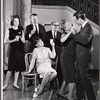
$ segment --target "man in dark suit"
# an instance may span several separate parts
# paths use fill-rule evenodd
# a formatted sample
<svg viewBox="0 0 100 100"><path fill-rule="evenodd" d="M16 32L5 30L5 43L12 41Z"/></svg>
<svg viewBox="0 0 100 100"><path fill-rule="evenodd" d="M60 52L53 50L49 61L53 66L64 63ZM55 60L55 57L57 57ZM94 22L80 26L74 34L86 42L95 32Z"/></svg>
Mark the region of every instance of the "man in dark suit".
<svg viewBox="0 0 100 100"><path fill-rule="evenodd" d="M35 37L39 37L43 40L44 40L45 30L44 26L38 23L38 15L34 13L31 15L31 24L27 26L26 25L25 34L25 41L26 39L25 52L27 53L31 53L33 50L35 46L33 46L32 41L33 41ZM30 79L29 82L28 86L32 85L32 81Z"/></svg>
<svg viewBox="0 0 100 100"><path fill-rule="evenodd" d="M76 85L77 99L78 100L85 100L85 96L84 94L85 92L88 99L89 100L96 100L94 93L92 84L89 77L88 70L88 66L91 61L91 46L93 35L93 31L91 25L89 23L86 19L85 14L81 11L77 11L73 16L76 23L77 24L81 26L81 28L80 32L77 32L76 28L74 28L72 29L73 37L76 41L77 45L76 46L76 63L77 77L78 81Z"/></svg>
<svg viewBox="0 0 100 100"><path fill-rule="evenodd" d="M35 36L36 37L41 37L39 38L44 39L45 31L45 30L44 26L38 23L38 15L34 13L31 15L31 21L32 23L30 25L26 26L25 33L25 39L27 40L29 45L26 49L27 49L26 52L29 53L27 52L32 52L33 50L33 45L32 47L31 43Z"/></svg>
<svg viewBox="0 0 100 100"><path fill-rule="evenodd" d="M57 69L57 73L59 84L60 88L61 87L63 79L62 68L61 70L60 60L60 56L62 48L61 46L62 46L60 41L61 35L61 34L63 34L58 31L59 25L58 23L54 21L54 22L51 23L51 30L46 32L44 42L45 40L44 44L45 42L45 46L50 48L51 50L52 48L50 44L50 42L54 41L55 43L56 55L57 53L58 58Z"/></svg>

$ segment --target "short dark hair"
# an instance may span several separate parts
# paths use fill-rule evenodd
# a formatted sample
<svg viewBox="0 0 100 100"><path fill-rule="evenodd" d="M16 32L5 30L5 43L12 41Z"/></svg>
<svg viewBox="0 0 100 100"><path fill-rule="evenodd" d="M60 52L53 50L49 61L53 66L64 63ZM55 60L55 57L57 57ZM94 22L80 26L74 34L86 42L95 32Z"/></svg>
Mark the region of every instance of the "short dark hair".
<svg viewBox="0 0 100 100"><path fill-rule="evenodd" d="M52 24L50 25L54 25L55 22L56 24L56 21L54 21L50 23Z"/></svg>
<svg viewBox="0 0 100 100"><path fill-rule="evenodd" d="M15 18L18 18L19 20L19 26L20 24L20 17L17 15L13 15L12 14L11 19L10 25L13 26L15 24L13 22Z"/></svg>
<svg viewBox="0 0 100 100"><path fill-rule="evenodd" d="M34 13L30 15L33 16L37 16L37 17L39 16L35 13Z"/></svg>
<svg viewBox="0 0 100 100"><path fill-rule="evenodd" d="M85 18L85 13L82 12L82 11L78 11L74 13L73 16L74 17L75 16L77 20L80 18L84 20L85 20L86 16Z"/></svg>
<svg viewBox="0 0 100 100"><path fill-rule="evenodd" d="M36 45L40 39L43 40L39 37L35 37L32 39L32 43L35 47Z"/></svg>

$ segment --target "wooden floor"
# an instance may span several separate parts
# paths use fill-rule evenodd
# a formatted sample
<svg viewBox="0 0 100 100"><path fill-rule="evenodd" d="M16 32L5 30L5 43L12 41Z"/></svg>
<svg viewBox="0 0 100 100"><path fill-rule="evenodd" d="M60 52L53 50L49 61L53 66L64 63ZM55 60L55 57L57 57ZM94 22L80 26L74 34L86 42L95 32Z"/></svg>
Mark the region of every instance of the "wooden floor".
<svg viewBox="0 0 100 100"><path fill-rule="evenodd" d="M3 91L3 100L65 100L61 98L58 98L56 94L59 89L54 89L54 91L53 91L50 89L49 89L48 85L44 90L44 91L38 98L34 98L32 97L34 92L34 84L31 86L27 88L26 86L25 91L23 94L21 90L22 85L21 81L22 82L21 74L19 78L18 84L20 88L20 90L18 90L14 88L13 88L12 84L13 86L13 74L10 80L9 85L6 91ZM99 75L100 74L91 72L90 75L91 75L91 79L93 86L96 97L97 96L97 92L99 87ZM75 97L76 93L74 88L73 95L74 99ZM3 83L5 83L5 75L4 73L3 80L4 80ZM66 92L68 90L66 87Z"/></svg>

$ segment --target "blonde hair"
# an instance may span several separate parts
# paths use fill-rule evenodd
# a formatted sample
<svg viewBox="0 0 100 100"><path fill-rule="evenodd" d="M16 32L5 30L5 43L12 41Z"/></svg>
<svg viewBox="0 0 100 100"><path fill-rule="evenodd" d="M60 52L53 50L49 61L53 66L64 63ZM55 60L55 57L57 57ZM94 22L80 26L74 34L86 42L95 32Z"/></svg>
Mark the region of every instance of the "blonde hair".
<svg viewBox="0 0 100 100"><path fill-rule="evenodd" d="M70 22L65 19L62 19L60 23L60 29L64 31L65 29L65 23L68 23L72 24Z"/></svg>

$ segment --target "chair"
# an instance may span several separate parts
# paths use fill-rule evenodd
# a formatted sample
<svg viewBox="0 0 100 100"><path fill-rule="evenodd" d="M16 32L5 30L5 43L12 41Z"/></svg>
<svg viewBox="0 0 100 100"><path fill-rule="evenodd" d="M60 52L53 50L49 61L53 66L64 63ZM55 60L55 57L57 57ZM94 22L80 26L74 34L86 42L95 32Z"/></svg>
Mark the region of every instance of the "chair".
<svg viewBox="0 0 100 100"><path fill-rule="evenodd" d="M37 82L37 75L38 75L35 68L34 66L33 73L25 74L27 73L23 72L21 73L22 77L22 94L24 92L25 88L26 80L34 79L35 86L34 90L36 88ZM25 55L25 59L26 71L28 71L30 62L32 57L32 53L28 53Z"/></svg>

